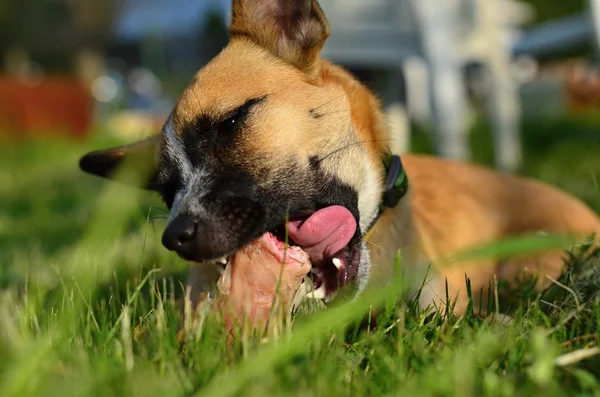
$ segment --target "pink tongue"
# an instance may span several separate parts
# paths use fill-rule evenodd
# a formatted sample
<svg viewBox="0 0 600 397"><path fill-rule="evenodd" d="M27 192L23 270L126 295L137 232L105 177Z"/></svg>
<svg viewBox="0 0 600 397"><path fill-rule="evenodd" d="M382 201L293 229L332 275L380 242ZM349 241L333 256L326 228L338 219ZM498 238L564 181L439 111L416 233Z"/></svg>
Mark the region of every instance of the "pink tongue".
<svg viewBox="0 0 600 397"><path fill-rule="evenodd" d="M355 233L357 226L354 218L350 211L343 207L339 206L331 206L318 211L304 221L294 221L288 222L287 227L289 237L305 251L310 255L312 261L318 263L322 261L324 257L330 259L348 244Z"/></svg>

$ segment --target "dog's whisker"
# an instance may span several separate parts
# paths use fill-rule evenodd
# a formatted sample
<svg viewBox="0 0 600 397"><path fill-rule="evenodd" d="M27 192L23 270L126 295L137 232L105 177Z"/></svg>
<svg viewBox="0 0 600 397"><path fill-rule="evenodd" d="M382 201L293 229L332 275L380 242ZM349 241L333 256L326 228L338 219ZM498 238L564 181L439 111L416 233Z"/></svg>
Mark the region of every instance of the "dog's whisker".
<svg viewBox="0 0 600 397"><path fill-rule="evenodd" d="M367 244L377 248L382 251L387 251L386 249L370 241L366 240L365 241Z"/></svg>
<svg viewBox="0 0 600 397"><path fill-rule="evenodd" d="M340 94L340 95L325 102L320 105L313 108L313 112L315 110L321 109L323 107L328 105L329 104L342 98L345 94Z"/></svg>
<svg viewBox="0 0 600 397"><path fill-rule="evenodd" d="M320 113L319 116L324 117L330 116L331 115L344 113L348 114L350 113L346 110L336 110L338 111L333 111L325 113Z"/></svg>
<svg viewBox="0 0 600 397"><path fill-rule="evenodd" d="M150 211L157 211L161 212L165 214L169 214L169 211L163 208L159 207L150 207Z"/></svg>
<svg viewBox="0 0 600 397"><path fill-rule="evenodd" d="M329 145L336 135L331 133L327 141L316 154L315 157L318 158L321 156L322 151L324 151ZM319 161L321 161L320 159Z"/></svg>
<svg viewBox="0 0 600 397"><path fill-rule="evenodd" d="M145 225L151 222L158 220L168 221L169 218L164 216L152 216L154 217L150 217L134 228L132 231L136 231L138 230Z"/></svg>
<svg viewBox="0 0 600 397"><path fill-rule="evenodd" d="M383 140L378 139L374 140L369 140L354 142L350 144L345 145L331 152L319 159L319 163L336 154L337 154L342 151L350 148L353 147L367 143L389 142L394 140L396 139L387 139Z"/></svg>

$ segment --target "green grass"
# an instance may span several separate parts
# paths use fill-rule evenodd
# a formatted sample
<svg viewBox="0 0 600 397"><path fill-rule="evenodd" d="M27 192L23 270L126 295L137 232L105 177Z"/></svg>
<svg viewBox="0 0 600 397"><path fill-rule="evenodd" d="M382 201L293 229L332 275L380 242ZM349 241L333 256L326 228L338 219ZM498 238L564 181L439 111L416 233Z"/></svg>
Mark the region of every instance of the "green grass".
<svg viewBox="0 0 600 397"><path fill-rule="evenodd" d="M0 381L0 396L155 396L386 395L437 396L600 395L600 354L585 358L570 356L570 352L594 353L600 336L600 252L573 252L568 271L548 290L537 296L526 283L509 295L512 320L507 326L478 320L475 307L464 318L447 317L419 309L411 299L395 299L405 291L400 282L369 292L355 303L299 315L292 328L283 322L265 340L243 334L229 350L218 318L207 317L202 327L181 346L176 343L185 264L159 245L165 210L156 196L100 181L80 173L76 166L79 154L107 144L97 141L85 143L45 142L0 148ZM553 120L525 126L525 174L541 178L579 195L596 210L600 210L600 193L595 178L600 176L600 139L593 120ZM549 241L529 239L482 249L472 254L484 255L501 250L512 252L531 250ZM479 127L473 136L475 161L489 165L491 151L485 130ZM374 330L362 321L371 305L381 307ZM418 151L427 151L427 140L418 138Z"/></svg>

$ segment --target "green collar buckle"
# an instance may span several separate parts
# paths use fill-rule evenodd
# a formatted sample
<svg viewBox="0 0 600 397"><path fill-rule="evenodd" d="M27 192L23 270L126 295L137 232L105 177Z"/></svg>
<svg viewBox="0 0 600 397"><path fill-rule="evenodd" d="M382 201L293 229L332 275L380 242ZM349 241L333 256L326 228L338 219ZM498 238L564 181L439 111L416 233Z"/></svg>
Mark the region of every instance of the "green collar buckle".
<svg viewBox="0 0 600 397"><path fill-rule="evenodd" d="M408 188L408 181L400 157L397 155L392 155L383 160L386 174L385 185L385 190L383 194L382 207L391 208L395 207L406 193Z"/></svg>

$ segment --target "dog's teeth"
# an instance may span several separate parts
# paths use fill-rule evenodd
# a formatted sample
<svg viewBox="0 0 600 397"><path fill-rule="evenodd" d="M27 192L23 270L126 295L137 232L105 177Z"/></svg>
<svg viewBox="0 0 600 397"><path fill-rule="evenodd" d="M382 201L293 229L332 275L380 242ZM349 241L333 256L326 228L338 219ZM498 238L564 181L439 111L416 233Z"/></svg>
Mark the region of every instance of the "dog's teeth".
<svg viewBox="0 0 600 397"><path fill-rule="evenodd" d="M217 285L219 292L225 295L229 294L231 290L232 278L232 267L229 263L226 267L222 274L217 283Z"/></svg>
<svg viewBox="0 0 600 397"><path fill-rule="evenodd" d="M226 257L218 258L216 262L221 264L223 265L227 265L227 261L228 262Z"/></svg>
<svg viewBox="0 0 600 397"><path fill-rule="evenodd" d="M338 258L333 258L332 263L333 261L334 266L336 267L339 272L343 266L341 260Z"/></svg>
<svg viewBox="0 0 600 397"><path fill-rule="evenodd" d="M313 299L317 300L321 300L325 298L326 296L325 284L321 285L319 289L313 291L307 294L307 297Z"/></svg>

